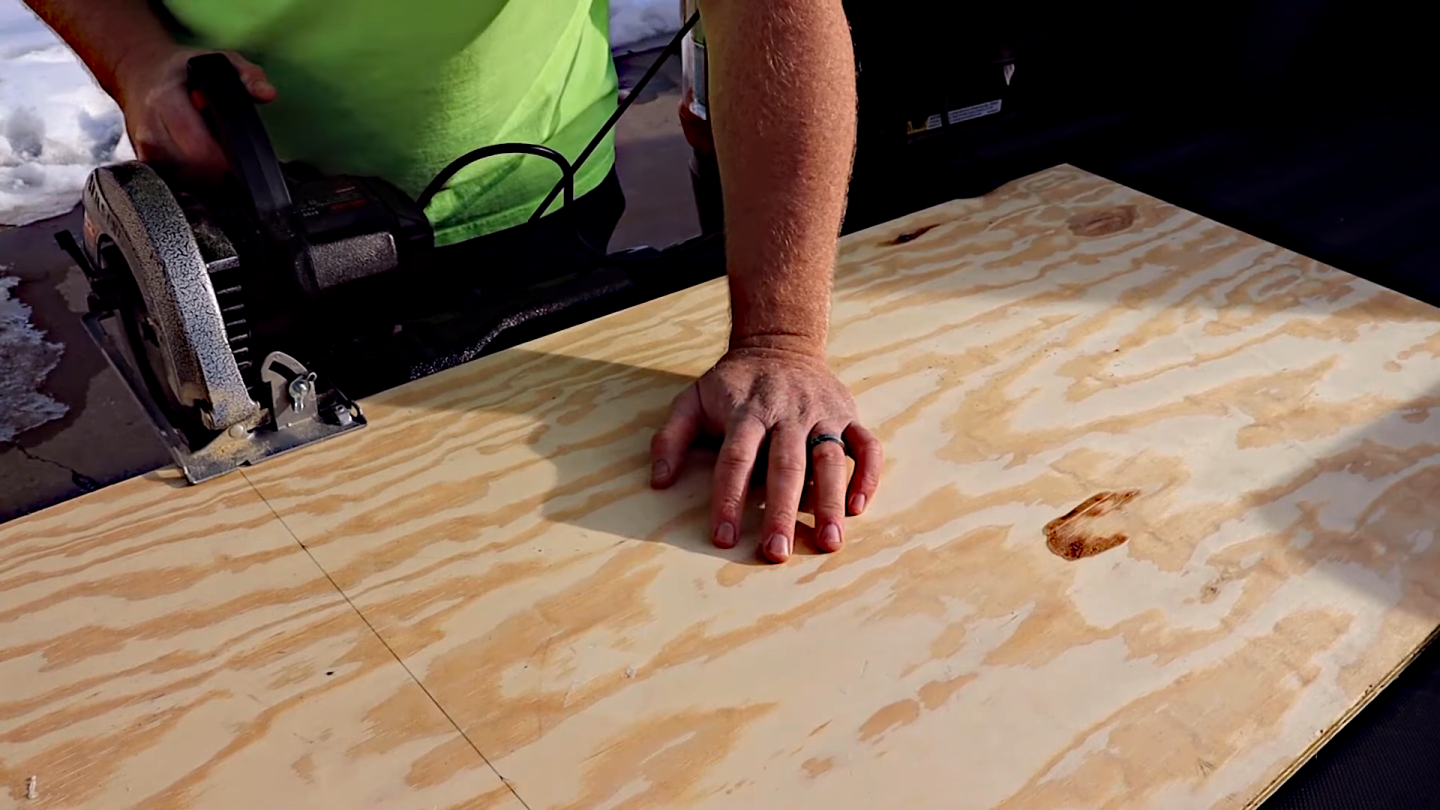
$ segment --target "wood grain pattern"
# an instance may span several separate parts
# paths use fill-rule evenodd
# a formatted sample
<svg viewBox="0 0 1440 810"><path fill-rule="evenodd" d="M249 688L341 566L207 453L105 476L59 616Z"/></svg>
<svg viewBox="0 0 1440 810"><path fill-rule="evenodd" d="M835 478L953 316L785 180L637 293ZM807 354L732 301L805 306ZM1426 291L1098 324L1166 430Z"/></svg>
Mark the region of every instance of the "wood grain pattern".
<svg viewBox="0 0 1440 810"><path fill-rule="evenodd" d="M851 525L843 554L800 556L781 568L756 564L752 543L720 553L704 538L708 473L692 472L674 492L648 490L646 444L670 397L714 359L726 328L724 288L710 284L402 388L367 403L373 426L356 438L246 473L382 635L532 808L653 807L1240 807L1253 804L1407 660L1437 625L1440 440L1431 412L1440 401L1440 317L1434 309L1067 166L1024 179L981 200L955 202L845 239L835 307L834 362L889 450L890 468L874 509ZM1098 493L1134 491L1133 498L1073 529L1126 542L1073 562L1047 550L1045 527Z"/></svg>
<svg viewBox="0 0 1440 810"><path fill-rule="evenodd" d="M203 487L178 489L155 477L132 480L0 528L0 808L110 808L520 807L515 798L342 597L245 480L237 476ZM25 799L26 779L35 775L38 801Z"/></svg>
<svg viewBox="0 0 1440 810"><path fill-rule="evenodd" d="M345 798L312 806L398 806L373 783L446 792L482 773L419 698L395 698L407 689L387 645L531 808L1235 808L1253 805L1403 666L1440 623L1440 504L1430 497L1440 480L1440 312L1067 166L844 239L835 305L834 360L891 459L879 498L835 556L800 552L783 567L759 563L752 542L721 552L705 538L709 472L696 467L670 492L649 490L647 444L672 395L714 360L727 326L723 286L709 284L391 391L365 404L370 428L191 491L163 492L136 481L0 531L0 775L7 787L76 746L132 776L73 777L74 789L120 790L132 780L177 803L262 794L246 777L283 772L302 748L237 706L252 691L295 727L334 729L331 746L303 769ZM213 714L188 710L162 739L168 759L146 737L117 735L158 688L187 708L218 692ZM313 672L343 658L371 680L325 693ZM383 642L381 646L304 565L297 538ZM427 720L376 722L395 701Z"/></svg>

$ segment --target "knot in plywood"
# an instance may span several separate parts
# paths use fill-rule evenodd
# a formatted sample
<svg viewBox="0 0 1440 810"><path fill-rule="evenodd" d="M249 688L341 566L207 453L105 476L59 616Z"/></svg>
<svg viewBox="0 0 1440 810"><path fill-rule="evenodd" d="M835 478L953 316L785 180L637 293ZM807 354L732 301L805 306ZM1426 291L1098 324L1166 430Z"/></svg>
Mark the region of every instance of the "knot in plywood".
<svg viewBox="0 0 1440 810"><path fill-rule="evenodd" d="M1135 224L1137 217L1137 208L1132 205L1124 205L1083 212L1068 219L1068 227L1073 234L1083 237L1099 237L1108 236L1129 229Z"/></svg>
<svg viewBox="0 0 1440 810"><path fill-rule="evenodd" d="M1072 561L1098 554L1125 543L1130 537L1117 526L1106 526L1103 520L1140 495L1138 489L1121 492L1103 492L1095 494L1064 515L1049 522L1044 528L1048 548L1053 554Z"/></svg>

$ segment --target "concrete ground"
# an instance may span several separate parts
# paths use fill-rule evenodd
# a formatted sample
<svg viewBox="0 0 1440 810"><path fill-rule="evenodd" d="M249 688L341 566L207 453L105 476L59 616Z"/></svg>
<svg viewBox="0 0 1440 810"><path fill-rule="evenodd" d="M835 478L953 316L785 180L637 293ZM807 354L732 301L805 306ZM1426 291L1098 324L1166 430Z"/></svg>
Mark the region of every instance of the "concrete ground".
<svg viewBox="0 0 1440 810"><path fill-rule="evenodd" d="M85 311L88 285L81 272L54 242L54 234L63 228L79 234L79 211L22 228L0 228L0 263L6 274L22 279L14 294L33 309L32 322L52 342L64 343L65 351L59 366L49 375L44 392L69 407L66 417L21 434L14 443L0 444L0 522L58 503L86 492L169 464L169 457L137 403L85 331L79 315ZM688 172L689 148L682 135L677 114L681 73L679 59L672 57L617 125L617 166L628 207L611 244L612 250L645 245L663 247L700 232ZM621 56L616 61L623 89L634 85L659 53L652 51Z"/></svg>

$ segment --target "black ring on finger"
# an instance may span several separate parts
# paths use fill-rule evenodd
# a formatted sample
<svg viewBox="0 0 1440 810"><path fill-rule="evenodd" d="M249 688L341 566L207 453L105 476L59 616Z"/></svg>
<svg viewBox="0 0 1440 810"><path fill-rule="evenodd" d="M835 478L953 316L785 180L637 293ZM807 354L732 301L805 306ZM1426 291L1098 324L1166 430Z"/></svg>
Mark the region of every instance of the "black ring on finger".
<svg viewBox="0 0 1440 810"><path fill-rule="evenodd" d="M834 442L840 444L842 448L848 453L848 447L841 437L833 434L823 433L819 433L810 437L807 442L807 452L812 452L819 445L825 442Z"/></svg>

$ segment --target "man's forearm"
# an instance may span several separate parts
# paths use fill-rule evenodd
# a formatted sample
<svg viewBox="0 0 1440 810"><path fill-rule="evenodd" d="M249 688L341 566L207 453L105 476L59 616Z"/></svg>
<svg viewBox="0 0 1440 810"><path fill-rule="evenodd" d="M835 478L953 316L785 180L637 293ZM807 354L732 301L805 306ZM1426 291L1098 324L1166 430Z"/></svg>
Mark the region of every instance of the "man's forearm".
<svg viewBox="0 0 1440 810"><path fill-rule="evenodd" d="M136 57L174 47L173 38L145 0L24 0L28 5L75 50L91 71L103 89L123 105L126 101L119 95L124 91L119 77L128 61Z"/></svg>
<svg viewBox="0 0 1440 810"><path fill-rule="evenodd" d="M733 316L731 345L823 351L827 333L836 242L843 215L855 141L856 111L855 67L850 33L840 0L701 0L710 64L710 109L722 185Z"/></svg>

